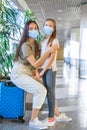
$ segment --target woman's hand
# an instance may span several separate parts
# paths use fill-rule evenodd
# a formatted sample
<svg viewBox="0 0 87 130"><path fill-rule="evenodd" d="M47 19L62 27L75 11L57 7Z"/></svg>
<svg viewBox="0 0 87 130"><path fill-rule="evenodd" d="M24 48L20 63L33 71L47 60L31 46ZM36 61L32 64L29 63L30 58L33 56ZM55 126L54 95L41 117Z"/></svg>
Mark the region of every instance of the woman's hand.
<svg viewBox="0 0 87 130"><path fill-rule="evenodd" d="M40 75L38 71L38 68L36 71L36 76L39 80L40 79Z"/></svg>
<svg viewBox="0 0 87 130"><path fill-rule="evenodd" d="M58 45L56 44L52 46L52 48L55 52L58 48Z"/></svg>
<svg viewBox="0 0 87 130"><path fill-rule="evenodd" d="M44 73L43 69L39 74L40 77L43 77Z"/></svg>
<svg viewBox="0 0 87 130"><path fill-rule="evenodd" d="M36 76L39 80L44 74L44 71L42 70L41 72L37 71L36 72Z"/></svg>
<svg viewBox="0 0 87 130"><path fill-rule="evenodd" d="M53 53L58 49L58 45L57 44L53 45L49 50L49 53Z"/></svg>

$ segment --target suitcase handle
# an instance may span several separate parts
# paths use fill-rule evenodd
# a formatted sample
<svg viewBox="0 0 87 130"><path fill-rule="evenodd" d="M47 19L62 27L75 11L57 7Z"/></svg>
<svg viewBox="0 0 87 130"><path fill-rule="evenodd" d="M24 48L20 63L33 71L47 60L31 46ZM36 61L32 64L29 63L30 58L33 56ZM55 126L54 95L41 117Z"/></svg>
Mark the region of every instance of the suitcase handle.
<svg viewBox="0 0 87 130"><path fill-rule="evenodd" d="M16 88L16 86L12 81L5 81L5 86L6 86L10 87L8 86L13 87L15 86Z"/></svg>

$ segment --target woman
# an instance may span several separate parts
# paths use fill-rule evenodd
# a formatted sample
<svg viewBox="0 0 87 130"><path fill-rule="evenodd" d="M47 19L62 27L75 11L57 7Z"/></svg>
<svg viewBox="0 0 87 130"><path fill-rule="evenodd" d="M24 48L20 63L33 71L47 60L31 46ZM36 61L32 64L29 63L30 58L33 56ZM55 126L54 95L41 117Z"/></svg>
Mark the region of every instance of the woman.
<svg viewBox="0 0 87 130"><path fill-rule="evenodd" d="M57 67L56 63L57 51L54 51L56 52L49 55L51 56L47 58L44 63L41 67L41 70L43 70L39 73L37 73L37 77L39 78L42 77L43 83L47 90L47 94L48 108L49 112L47 122L48 126L54 126L56 120L57 121L70 121L73 119L67 116L63 113L59 112L59 110L57 106L57 104L55 104L55 83L56 75ZM59 43L57 39L56 38L56 22L52 19L47 19L44 25L43 30L45 35L44 39L41 43L41 56L44 55L45 51L49 49L51 47L55 45L57 45L59 49Z"/></svg>
<svg viewBox="0 0 87 130"><path fill-rule="evenodd" d="M23 34L18 47L16 53L14 60L14 65L12 70L11 77L12 82L18 86L19 87L32 94L33 94L33 108L31 116L31 119L29 123L29 127L40 128L38 129L43 129L47 128L47 126L46 124L39 121L38 117L39 111L41 107L44 102L45 97L47 92L44 86L33 78L32 77L32 73L31 68L32 66L36 68L40 67L44 62L49 55L50 54L54 52L57 48L57 46L52 47L52 48L47 51L46 52L41 58L36 61L35 57L36 47L35 49L36 43L35 38L37 37L39 33L39 29L37 23L34 21L30 21L26 23L24 29Z"/></svg>

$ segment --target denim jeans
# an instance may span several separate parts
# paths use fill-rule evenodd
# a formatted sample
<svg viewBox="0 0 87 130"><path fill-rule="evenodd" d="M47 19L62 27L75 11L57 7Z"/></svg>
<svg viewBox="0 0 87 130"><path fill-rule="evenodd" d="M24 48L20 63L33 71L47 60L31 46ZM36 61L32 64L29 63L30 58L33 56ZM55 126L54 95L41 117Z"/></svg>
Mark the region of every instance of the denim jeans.
<svg viewBox="0 0 87 130"><path fill-rule="evenodd" d="M48 117L50 118L54 117L55 101L55 85L56 75L56 71L53 72L51 69L48 69L44 74L42 79L43 81L43 83L47 90L47 96L48 108L49 112Z"/></svg>

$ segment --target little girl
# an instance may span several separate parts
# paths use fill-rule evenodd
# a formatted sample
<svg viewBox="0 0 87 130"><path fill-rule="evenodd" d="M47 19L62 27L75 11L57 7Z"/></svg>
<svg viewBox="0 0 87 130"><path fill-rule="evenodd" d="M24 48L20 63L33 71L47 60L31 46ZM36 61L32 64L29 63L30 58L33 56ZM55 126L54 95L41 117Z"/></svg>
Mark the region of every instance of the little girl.
<svg viewBox="0 0 87 130"><path fill-rule="evenodd" d="M42 77L43 83L47 90L47 94L48 108L49 112L47 122L48 126L54 126L56 120L57 121L70 121L73 119L67 116L63 113L59 112L57 105L56 103L55 105L55 83L57 68L56 61L57 55L57 51L53 52L55 53L50 54L50 56L46 59L44 63L41 67L41 71L42 70L38 75L38 77ZM57 39L56 38L56 24L55 20L51 19L47 19L45 23L44 22L43 30L45 35L44 39L41 43L41 56L43 56L46 51L50 49L50 47L54 46L52 45L57 45L57 46L59 50L59 43Z"/></svg>

